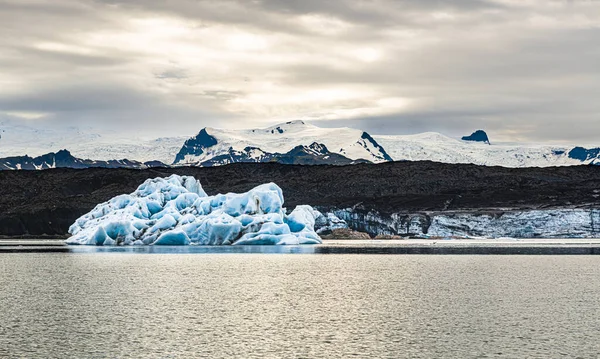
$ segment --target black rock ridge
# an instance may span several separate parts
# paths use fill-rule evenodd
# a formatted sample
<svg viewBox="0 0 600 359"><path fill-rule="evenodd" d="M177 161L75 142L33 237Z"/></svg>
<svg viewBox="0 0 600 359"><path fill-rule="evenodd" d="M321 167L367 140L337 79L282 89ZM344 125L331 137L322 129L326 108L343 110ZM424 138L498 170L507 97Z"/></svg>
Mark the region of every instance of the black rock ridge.
<svg viewBox="0 0 600 359"><path fill-rule="evenodd" d="M36 157L24 156L19 156L0 158L0 170L40 170L54 168L70 168L79 169L99 167L100 168L127 168L140 169L152 167L164 167L166 165L159 161L152 161L143 163L126 159L118 160L100 161L87 159L83 159L75 157L67 150L61 150L55 153L53 152Z"/></svg>

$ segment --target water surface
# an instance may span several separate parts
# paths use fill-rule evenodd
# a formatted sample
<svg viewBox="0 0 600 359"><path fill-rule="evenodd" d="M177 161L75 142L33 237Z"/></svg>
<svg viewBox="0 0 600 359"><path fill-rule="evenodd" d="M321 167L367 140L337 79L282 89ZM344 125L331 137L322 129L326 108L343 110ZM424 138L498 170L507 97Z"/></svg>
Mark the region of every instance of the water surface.
<svg viewBox="0 0 600 359"><path fill-rule="evenodd" d="M469 358L473 357L596 358L600 352L600 318L597 310L600 297L600 260L592 256L418 256L274 254L144 254L108 253L21 253L0 255L0 357L93 358L139 357L177 358L201 357L214 358Z"/></svg>

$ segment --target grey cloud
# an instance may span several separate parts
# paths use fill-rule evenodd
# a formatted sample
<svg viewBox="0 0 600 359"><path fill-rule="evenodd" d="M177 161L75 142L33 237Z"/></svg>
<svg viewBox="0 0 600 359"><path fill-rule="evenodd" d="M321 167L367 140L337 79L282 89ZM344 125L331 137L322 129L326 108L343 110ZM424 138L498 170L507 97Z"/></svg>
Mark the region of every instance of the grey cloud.
<svg viewBox="0 0 600 359"><path fill-rule="evenodd" d="M596 70L600 59L600 3L557 1L548 6L536 1L510 6L496 1L380 0L266 0L256 1L62 0L34 3L0 0L0 112L48 112L48 121L137 128L169 134L191 133L206 125L221 127L257 126L312 113L376 106L379 99L401 97L412 101L407 109L387 115L364 115L358 118L314 122L324 126L353 126L377 133L437 131L459 136L480 127L503 139L547 141L592 141L599 128L600 73ZM159 45L147 39L139 40L146 47L112 46L109 41L95 46L90 33L101 39L109 33L136 37L130 22L134 18L158 18L185 19L194 31L184 39L182 50L149 52ZM238 51L225 58L210 52L210 39L202 35L205 29L214 26L273 37L273 47L262 50ZM269 98L288 91L292 97L311 91L331 88L364 91L366 97L313 107L282 101L281 105ZM320 15L352 25L338 32L314 31L296 20L303 15ZM371 63L354 60L346 52L369 47L382 52L382 58ZM87 51L50 51L39 46L46 43L72 45Z"/></svg>
<svg viewBox="0 0 600 359"><path fill-rule="evenodd" d="M118 57L106 55L89 55L83 54L65 53L28 48L19 48L15 49L20 55L28 59L24 62L22 58L15 58L4 60L0 59L0 65L15 68L21 67L26 63L44 62L47 68L58 67L65 64L70 66L75 65L85 67L110 67L128 62L127 57Z"/></svg>
<svg viewBox="0 0 600 359"><path fill-rule="evenodd" d="M257 26L271 15L280 16L318 14L331 16L358 23L365 23L376 26L395 23L394 17L403 12L412 12L452 10L473 12L490 9L500 9L505 7L492 2L481 0L458 0L450 1L428 0L343 0L333 1L311 0L225 0L221 1L201 0L176 0L168 3L158 0L95 0L95 2L132 8L140 10L178 13L185 16L212 17L222 21L227 20L242 22L242 18L250 18L249 14L261 13L261 21L253 21Z"/></svg>
<svg viewBox="0 0 600 359"><path fill-rule="evenodd" d="M161 137L168 136L190 136L198 131L201 127L210 126L219 127L225 124L241 124L240 119L230 115L176 106L158 97L136 92L132 89L101 86L96 88L73 87L61 89L50 94L44 91L8 99L0 99L0 109L16 113L22 112L45 113L50 114L45 118L36 121L43 121L46 126L80 126L121 133L122 137L143 135ZM18 121L13 116L12 121Z"/></svg>
<svg viewBox="0 0 600 359"><path fill-rule="evenodd" d="M61 86L46 86L34 92L0 98L0 108L10 111L55 112L64 112L131 109L135 109L155 100L152 96L112 83L95 83L87 82L79 85Z"/></svg>
<svg viewBox="0 0 600 359"><path fill-rule="evenodd" d="M182 69L169 69L156 74L157 79L158 78L163 79L183 79L188 78L188 75L186 71Z"/></svg>

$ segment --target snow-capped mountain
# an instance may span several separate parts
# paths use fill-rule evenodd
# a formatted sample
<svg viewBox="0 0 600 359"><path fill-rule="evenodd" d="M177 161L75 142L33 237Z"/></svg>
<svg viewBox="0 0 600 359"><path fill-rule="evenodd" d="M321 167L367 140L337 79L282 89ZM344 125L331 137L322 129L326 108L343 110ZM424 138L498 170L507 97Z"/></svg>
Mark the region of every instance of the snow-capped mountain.
<svg viewBox="0 0 600 359"><path fill-rule="evenodd" d="M448 163L468 163L480 165L512 167L538 167L600 164L600 148L562 145L557 146L547 145L504 143L490 140L484 131L479 130L461 139L448 137L438 133L430 132L413 135L370 135L362 130L347 128L320 128L302 121L293 121L262 129L233 130L205 128L192 138L178 137L165 137L152 140L96 133L91 129L72 127L58 129L27 126L3 120L0 124L0 158L24 157L18 161L13 159L3 168L17 168L19 162L23 168L40 167L31 157L41 156L67 147L75 159L90 158L98 162L108 162L126 158L134 162L158 165L169 164L179 165L212 166L240 162L276 162L290 164L327 164L344 165L362 162L411 161L425 160ZM51 162L44 161L50 168ZM36 163L30 166L25 163Z"/></svg>
<svg viewBox="0 0 600 359"><path fill-rule="evenodd" d="M50 153L33 158L29 156L20 156L0 158L0 170L37 170L55 168L90 168L94 167L111 168L130 168L141 169L151 167L159 167L166 166L162 163L157 161L142 163L125 159L121 160L114 160L104 161L84 159L74 157L68 150L62 150L55 153Z"/></svg>
<svg viewBox="0 0 600 359"><path fill-rule="evenodd" d="M264 162L275 161L287 163L320 164L324 163L341 164L348 164L353 162L342 159L331 162L324 162L323 157L335 154L355 161L359 160L377 163L388 161L420 161L425 160L447 163L466 163L491 166L518 167L537 167L600 164L600 148L587 149L583 147L569 146L535 145L490 142L486 131L478 130L459 140L434 132L411 135L386 135L372 136L363 131L347 128L321 128L299 121L295 121L263 129L255 129L236 131L207 128L201 130L197 136L186 141L173 162L177 165L188 165L211 166L239 162ZM328 152L320 152L321 158L293 162L289 153L294 148L309 146L324 146Z"/></svg>
<svg viewBox="0 0 600 359"><path fill-rule="evenodd" d="M304 161L313 164L327 163L327 160L335 158L344 164L355 161L379 163L393 160L383 148L367 133L363 131L349 128L320 128L301 121L292 121L283 124L261 129L237 130L228 130L209 128L202 129L197 136L186 141L184 145L176 156L174 164L179 165L209 165L225 164L235 162L262 162L277 161L280 156L290 157L293 151L301 151L303 157L314 156L314 161Z"/></svg>

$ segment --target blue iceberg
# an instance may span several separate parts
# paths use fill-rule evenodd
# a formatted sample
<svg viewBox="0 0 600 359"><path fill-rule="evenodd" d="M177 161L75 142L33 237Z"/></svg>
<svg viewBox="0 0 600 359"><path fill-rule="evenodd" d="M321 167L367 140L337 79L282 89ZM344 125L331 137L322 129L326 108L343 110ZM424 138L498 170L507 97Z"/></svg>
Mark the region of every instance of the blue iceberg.
<svg viewBox="0 0 600 359"><path fill-rule="evenodd" d="M284 200L281 188L273 183L260 185L245 193L238 194L232 193L209 196L205 193L199 181L190 176L171 175L167 178L148 179L131 194L118 196L104 203L97 205L93 210L79 218L69 229L71 236L65 243L87 245L275 245L318 244L322 241L315 231L315 221L321 214L308 205L297 206L289 215L283 207Z"/></svg>

